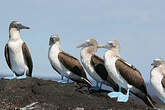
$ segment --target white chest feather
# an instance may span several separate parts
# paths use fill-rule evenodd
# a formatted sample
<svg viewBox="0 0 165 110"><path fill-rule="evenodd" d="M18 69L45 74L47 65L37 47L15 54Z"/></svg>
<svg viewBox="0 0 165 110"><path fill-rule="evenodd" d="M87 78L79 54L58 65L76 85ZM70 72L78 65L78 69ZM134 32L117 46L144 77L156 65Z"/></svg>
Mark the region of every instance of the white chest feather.
<svg viewBox="0 0 165 110"><path fill-rule="evenodd" d="M100 76L96 73L90 62L91 62L91 55L88 54L82 50L80 55L81 57L81 61L84 67L90 76L95 80L99 82L103 82L103 81Z"/></svg>
<svg viewBox="0 0 165 110"><path fill-rule="evenodd" d="M105 54L104 58L105 60L105 66L108 72L108 74L114 81L116 83L120 86L124 88L128 88L129 85L128 84L123 78L118 71L117 72L116 65L115 64L117 59L119 59L117 57L113 56L107 51Z"/></svg>
<svg viewBox="0 0 165 110"><path fill-rule="evenodd" d="M20 75L24 74L25 70L27 73L28 69L28 68L26 64L25 63L24 57L23 55L22 46L23 42L20 38L19 40L9 40L8 42L9 54L10 60L12 71L18 75Z"/></svg>
<svg viewBox="0 0 165 110"><path fill-rule="evenodd" d="M58 55L61 51L59 47L59 46L54 44L53 46L49 48L49 50L48 57L51 64L54 68L60 72L60 74L65 75L63 76L67 77L72 73L66 69L60 62L58 58Z"/></svg>
<svg viewBox="0 0 165 110"><path fill-rule="evenodd" d="M158 68L154 68L151 72L150 78L150 82L157 96L165 103L165 90L162 85L161 82L161 81L163 77L163 75L156 69Z"/></svg>

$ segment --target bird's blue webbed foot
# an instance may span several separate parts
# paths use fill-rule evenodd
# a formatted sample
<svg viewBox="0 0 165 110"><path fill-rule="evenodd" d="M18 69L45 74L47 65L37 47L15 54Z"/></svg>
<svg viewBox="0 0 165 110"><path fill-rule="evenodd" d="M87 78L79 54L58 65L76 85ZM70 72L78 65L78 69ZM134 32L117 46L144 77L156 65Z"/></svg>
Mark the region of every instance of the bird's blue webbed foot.
<svg viewBox="0 0 165 110"><path fill-rule="evenodd" d="M91 88L90 89L90 90L99 91L101 89L102 85L102 84L101 82L99 87L99 82L96 82L96 86L95 86Z"/></svg>
<svg viewBox="0 0 165 110"><path fill-rule="evenodd" d="M8 79L9 80L17 78L16 77L15 73L14 75L3 77L3 79Z"/></svg>
<svg viewBox="0 0 165 110"><path fill-rule="evenodd" d="M63 83L69 83L65 80L59 80L56 82Z"/></svg>
<svg viewBox="0 0 165 110"><path fill-rule="evenodd" d="M111 98L117 98L124 93L121 92L121 87L119 87L119 92L112 92L108 93L108 96Z"/></svg>
<svg viewBox="0 0 165 110"><path fill-rule="evenodd" d="M66 79L68 80L64 80L64 76L61 76L61 80L60 80L56 82L63 83L69 83L69 78Z"/></svg>
<svg viewBox="0 0 165 110"><path fill-rule="evenodd" d="M122 93L122 94L119 95L117 101L120 102L127 102L129 98L129 90L128 88L127 93L126 95Z"/></svg>
<svg viewBox="0 0 165 110"><path fill-rule="evenodd" d="M118 92L112 92L108 93L108 96L111 98L116 98L123 94L124 93Z"/></svg>
<svg viewBox="0 0 165 110"><path fill-rule="evenodd" d="M25 73L24 75L16 77L18 78L16 79L25 79L27 77Z"/></svg>

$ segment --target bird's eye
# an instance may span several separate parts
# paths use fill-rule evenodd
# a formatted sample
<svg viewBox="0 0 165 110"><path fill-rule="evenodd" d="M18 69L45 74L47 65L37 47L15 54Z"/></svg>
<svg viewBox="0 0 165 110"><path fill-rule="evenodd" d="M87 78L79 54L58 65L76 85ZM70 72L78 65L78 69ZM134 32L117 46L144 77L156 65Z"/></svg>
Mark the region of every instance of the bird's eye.
<svg viewBox="0 0 165 110"><path fill-rule="evenodd" d="M56 41L56 37L54 37L53 40Z"/></svg>
<svg viewBox="0 0 165 110"><path fill-rule="evenodd" d="M113 46L113 44L111 43L107 43L111 46Z"/></svg>
<svg viewBox="0 0 165 110"><path fill-rule="evenodd" d="M17 29L19 26L19 24L14 25L16 26Z"/></svg>
<svg viewBox="0 0 165 110"><path fill-rule="evenodd" d="M89 45L91 45L91 43L89 42L86 43Z"/></svg>

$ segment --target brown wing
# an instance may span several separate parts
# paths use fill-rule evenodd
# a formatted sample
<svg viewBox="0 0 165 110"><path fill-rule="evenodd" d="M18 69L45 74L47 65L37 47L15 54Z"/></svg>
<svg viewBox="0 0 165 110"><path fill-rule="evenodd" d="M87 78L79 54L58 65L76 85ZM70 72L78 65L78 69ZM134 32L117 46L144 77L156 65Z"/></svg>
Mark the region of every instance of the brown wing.
<svg viewBox="0 0 165 110"><path fill-rule="evenodd" d="M77 59L70 55L66 53L62 52L60 52L58 56L59 59L62 64L69 70L73 73L82 77L87 78L84 70L82 66L78 60L79 59Z"/></svg>
<svg viewBox="0 0 165 110"><path fill-rule="evenodd" d="M32 76L33 64L31 55L27 46L26 43L23 43L22 48L23 53L25 61L28 67L29 71L30 72L26 75L31 76Z"/></svg>
<svg viewBox="0 0 165 110"><path fill-rule="evenodd" d="M165 88L165 75L161 81L162 86Z"/></svg>
<svg viewBox="0 0 165 110"><path fill-rule="evenodd" d="M107 73L105 66L104 65L104 60L99 57L95 55L92 55L91 59L91 63L90 61L91 65L95 68L94 69L99 76L104 80L107 80L108 75L108 71Z"/></svg>
<svg viewBox="0 0 165 110"><path fill-rule="evenodd" d="M108 86L109 85L116 91L118 91L118 85L113 81L111 77L109 77L108 73L104 65L104 60L101 58L95 55L94 54L91 58L91 63L90 61L91 65L95 68L94 69L99 76L104 80L108 82Z"/></svg>
<svg viewBox="0 0 165 110"><path fill-rule="evenodd" d="M9 51L8 44L6 44L5 49L5 58L8 65L11 70L11 65L9 55Z"/></svg>
<svg viewBox="0 0 165 110"><path fill-rule="evenodd" d="M128 83L129 84L134 86L142 91L147 94L147 91L146 86L142 77L139 71L133 66L128 65L124 60L120 59L118 59L115 64L117 69L121 75Z"/></svg>

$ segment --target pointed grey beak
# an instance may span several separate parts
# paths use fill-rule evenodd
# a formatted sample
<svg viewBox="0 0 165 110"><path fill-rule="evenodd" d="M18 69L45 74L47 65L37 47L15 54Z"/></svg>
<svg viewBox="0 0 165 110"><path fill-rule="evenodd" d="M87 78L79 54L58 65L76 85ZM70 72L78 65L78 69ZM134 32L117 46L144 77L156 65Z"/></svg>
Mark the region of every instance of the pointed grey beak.
<svg viewBox="0 0 165 110"><path fill-rule="evenodd" d="M156 65L158 63L154 60L156 59L154 59L151 65L152 66Z"/></svg>
<svg viewBox="0 0 165 110"><path fill-rule="evenodd" d="M18 24L17 27L19 29L30 29L30 27L25 26L21 24Z"/></svg>
<svg viewBox="0 0 165 110"><path fill-rule="evenodd" d="M78 48L87 47L88 45L88 43L86 42L78 46L76 47Z"/></svg>
<svg viewBox="0 0 165 110"><path fill-rule="evenodd" d="M151 65L152 66L154 66L155 65L154 61Z"/></svg>
<svg viewBox="0 0 165 110"><path fill-rule="evenodd" d="M19 28L22 29L30 29L30 27L24 26L23 25Z"/></svg>
<svg viewBox="0 0 165 110"><path fill-rule="evenodd" d="M99 48L106 48L107 49L111 47L107 44L104 45L100 45L96 47Z"/></svg>
<svg viewBox="0 0 165 110"><path fill-rule="evenodd" d="M52 45L53 43L52 39L49 39L49 45Z"/></svg>

